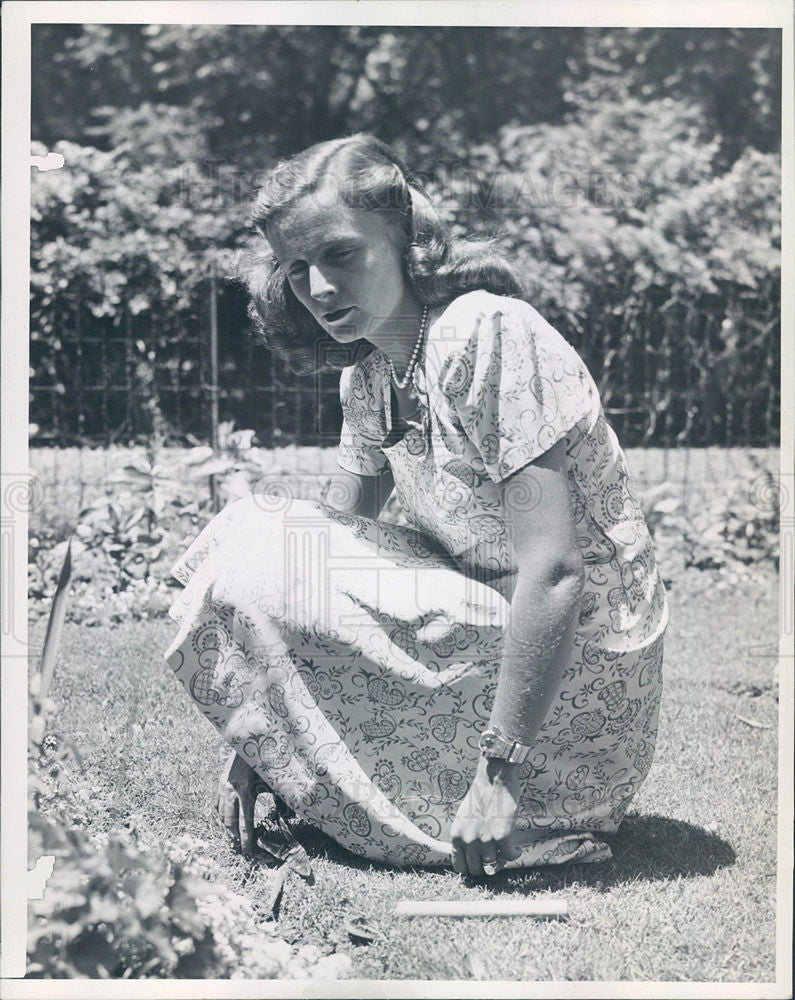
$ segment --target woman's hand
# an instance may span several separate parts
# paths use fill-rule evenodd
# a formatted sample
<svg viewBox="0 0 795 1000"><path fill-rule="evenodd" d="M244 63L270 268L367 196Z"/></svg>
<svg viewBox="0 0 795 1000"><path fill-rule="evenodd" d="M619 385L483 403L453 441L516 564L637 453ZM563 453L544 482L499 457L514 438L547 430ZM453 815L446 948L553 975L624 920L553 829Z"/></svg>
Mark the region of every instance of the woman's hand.
<svg viewBox="0 0 795 1000"><path fill-rule="evenodd" d="M220 774L216 808L223 823L233 842L233 846L247 856L254 855L254 813L258 787L262 782L255 770L232 750L224 763Z"/></svg>
<svg viewBox="0 0 795 1000"><path fill-rule="evenodd" d="M521 849L515 846L513 837L521 790L518 775L518 765L497 759L481 756L474 780L456 815L451 831L453 865L458 874L478 876L493 874L508 861L519 857Z"/></svg>

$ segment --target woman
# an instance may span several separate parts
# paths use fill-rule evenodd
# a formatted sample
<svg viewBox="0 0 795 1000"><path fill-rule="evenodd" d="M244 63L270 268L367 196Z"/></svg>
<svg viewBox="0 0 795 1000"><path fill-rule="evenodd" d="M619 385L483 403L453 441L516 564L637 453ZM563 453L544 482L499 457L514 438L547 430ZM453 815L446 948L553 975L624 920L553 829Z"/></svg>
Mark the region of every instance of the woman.
<svg viewBox="0 0 795 1000"><path fill-rule="evenodd" d="M489 875L502 868L609 857L601 834L615 831L651 763L656 735L666 601L643 515L630 490L624 456L602 413L596 386L575 351L519 296L520 286L510 267L485 243L453 241L414 177L386 145L360 134L314 146L270 171L253 216L268 247L249 277L253 310L269 343L306 371L343 360L340 388L344 419L338 460L341 470L322 504L260 494L231 504L207 526L174 570L187 589L171 612L182 628L166 656L182 683L238 755L219 799L225 820L250 848L254 782L258 774L296 813L360 855L396 864L451 864L462 874ZM376 520L393 487L411 528Z"/></svg>

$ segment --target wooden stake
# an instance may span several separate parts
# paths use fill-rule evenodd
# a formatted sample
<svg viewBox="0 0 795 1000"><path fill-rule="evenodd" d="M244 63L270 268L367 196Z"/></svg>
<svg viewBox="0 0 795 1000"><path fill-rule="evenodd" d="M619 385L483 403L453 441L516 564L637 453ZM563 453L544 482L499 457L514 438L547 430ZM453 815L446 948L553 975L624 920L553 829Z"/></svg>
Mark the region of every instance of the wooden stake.
<svg viewBox="0 0 795 1000"><path fill-rule="evenodd" d="M219 446L218 426L219 422L219 405L218 401L219 387L218 354L218 317L216 267L214 259L210 264L210 377L211 381L210 390L210 413L211 447L217 457ZM220 501L215 477L210 475L210 488L212 508L214 513L218 513L220 506Z"/></svg>
<svg viewBox="0 0 795 1000"><path fill-rule="evenodd" d="M566 916L568 912L568 904L566 900L511 899L497 900L441 900L437 901L403 900L399 901L396 908L396 914L406 916L424 916L462 918L469 917L523 916L540 917Z"/></svg>

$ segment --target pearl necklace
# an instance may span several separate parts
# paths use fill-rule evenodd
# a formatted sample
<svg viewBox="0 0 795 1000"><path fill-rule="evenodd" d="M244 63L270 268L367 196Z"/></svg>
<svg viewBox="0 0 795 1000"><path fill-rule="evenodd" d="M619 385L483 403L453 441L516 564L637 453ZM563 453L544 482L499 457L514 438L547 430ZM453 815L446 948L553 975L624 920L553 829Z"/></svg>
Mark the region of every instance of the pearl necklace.
<svg viewBox="0 0 795 1000"><path fill-rule="evenodd" d="M389 359L389 366L392 379L397 388L404 390L409 383L418 359L420 349L425 337L429 308L425 305L422 313L418 335L412 354L403 379L401 381L397 376L392 361Z"/></svg>

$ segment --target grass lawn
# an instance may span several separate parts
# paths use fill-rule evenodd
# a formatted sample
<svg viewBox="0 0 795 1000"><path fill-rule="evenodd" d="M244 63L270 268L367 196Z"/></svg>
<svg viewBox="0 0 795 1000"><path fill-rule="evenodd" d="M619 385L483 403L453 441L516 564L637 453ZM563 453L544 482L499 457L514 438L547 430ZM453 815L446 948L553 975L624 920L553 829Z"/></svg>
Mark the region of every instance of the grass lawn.
<svg viewBox="0 0 795 1000"><path fill-rule="evenodd" d="M712 575L693 570L680 575L670 593L671 624L666 644L666 684L657 757L650 776L614 842L614 860L600 864L500 874L488 883L464 882L452 871L397 871L362 861L300 823L294 829L313 855L314 885L289 876L279 916L279 934L289 941L352 955L352 979L656 980L762 982L775 979L777 716L775 660L759 654L778 637L777 583L772 571L762 584L746 582L729 589L715 589ZM129 819L149 838L167 842L186 832L206 842L208 857L224 869L229 884L257 904L267 899L275 870L234 855L212 817L219 739L187 698L161 658L176 626L158 619L105 628L66 624L52 695L58 704L57 727L80 750L85 770L74 774L75 804L88 824L102 829ZM447 899L529 894L568 900L571 915L566 921L410 919L393 915L400 898ZM344 931L345 920L359 912L378 930L371 945L354 946ZM32 654L41 646L45 625L40 621L31 630Z"/></svg>

